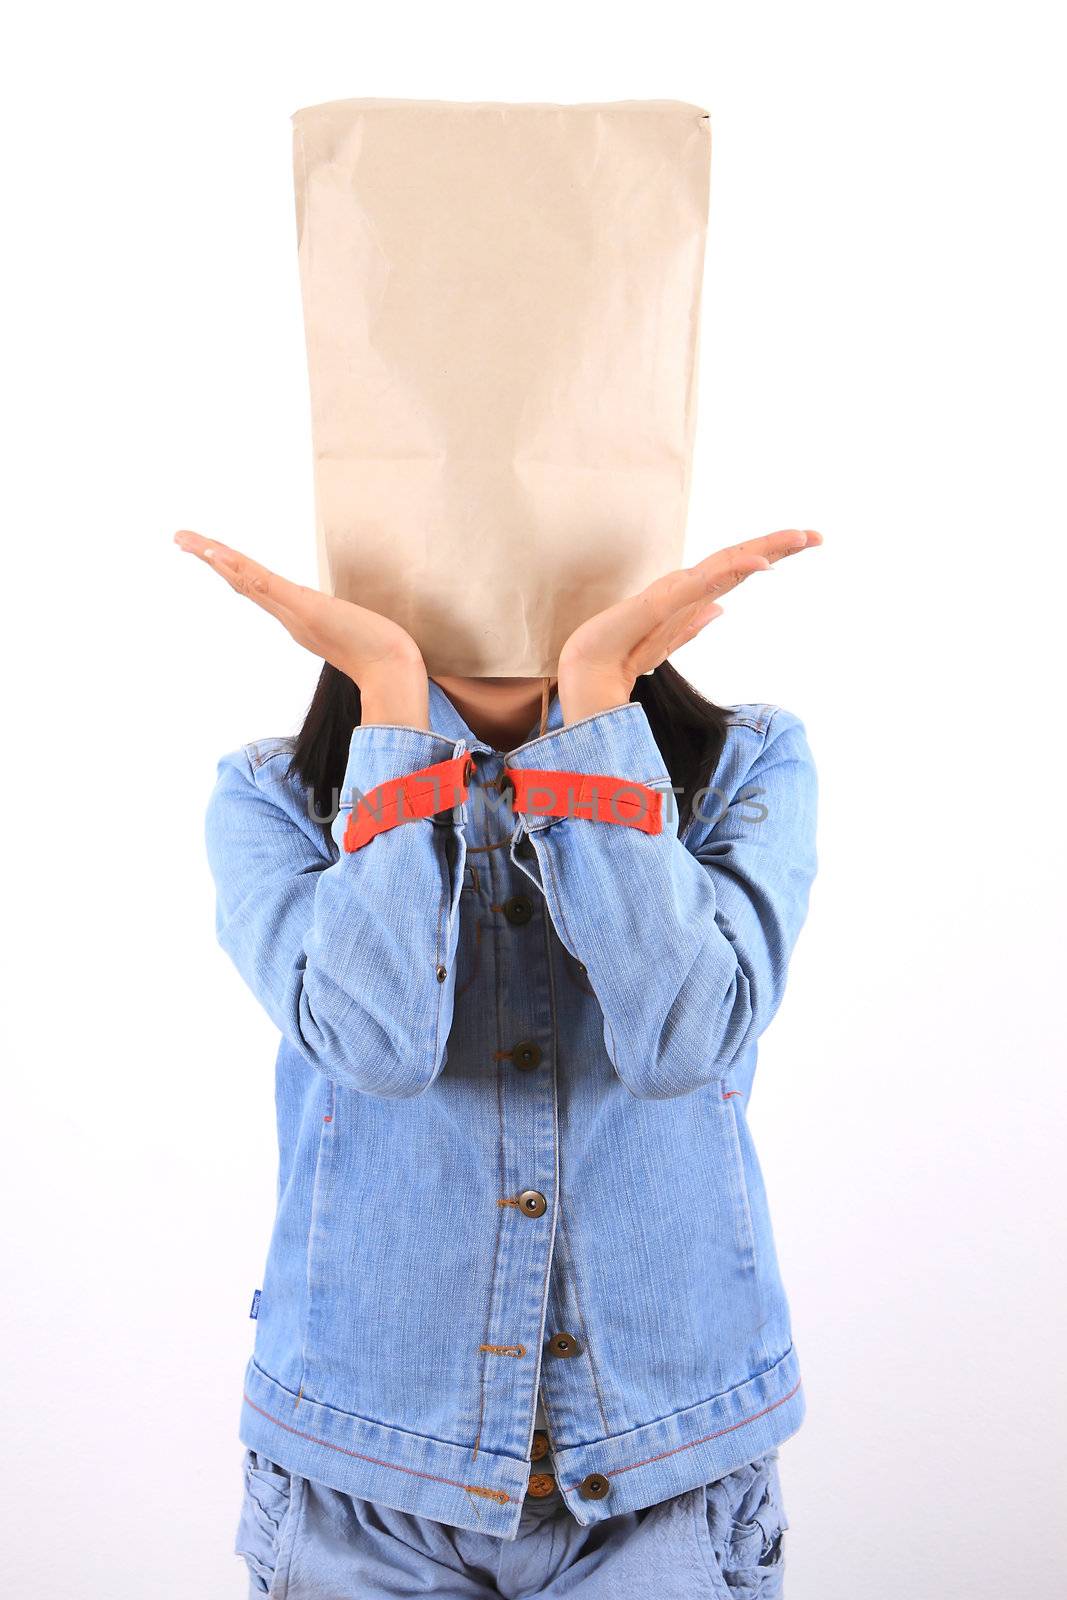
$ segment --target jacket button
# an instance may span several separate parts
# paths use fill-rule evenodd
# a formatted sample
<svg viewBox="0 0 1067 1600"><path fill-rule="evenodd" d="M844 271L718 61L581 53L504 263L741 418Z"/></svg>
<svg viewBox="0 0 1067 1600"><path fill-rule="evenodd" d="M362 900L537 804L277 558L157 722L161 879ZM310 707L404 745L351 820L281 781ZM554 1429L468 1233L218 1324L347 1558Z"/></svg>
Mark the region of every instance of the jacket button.
<svg viewBox="0 0 1067 1600"><path fill-rule="evenodd" d="M583 1498L596 1500L604 1498L609 1492L610 1486L608 1479L604 1475L593 1472L589 1474L584 1478L579 1486L579 1491Z"/></svg>
<svg viewBox="0 0 1067 1600"><path fill-rule="evenodd" d="M535 1430L533 1437L531 1455L531 1461L536 1462L541 1460L549 1453L550 1443L547 1433L542 1430Z"/></svg>
<svg viewBox="0 0 1067 1600"><path fill-rule="evenodd" d="M447 968L443 965L438 965L436 968L436 978L439 983L443 983L447 976Z"/></svg>
<svg viewBox="0 0 1067 1600"><path fill-rule="evenodd" d="M533 903L526 895L517 895L509 898L504 904L503 908L506 919L513 925L520 926L527 924L533 916Z"/></svg>
<svg viewBox="0 0 1067 1600"><path fill-rule="evenodd" d="M530 1070L537 1067L542 1059L542 1050L535 1041L523 1041L512 1048L511 1056L516 1066L523 1070Z"/></svg>
<svg viewBox="0 0 1067 1600"><path fill-rule="evenodd" d="M581 1354L583 1347L575 1337L566 1332L559 1332L548 1341L548 1350L552 1355L563 1358L570 1358Z"/></svg>
<svg viewBox="0 0 1067 1600"><path fill-rule="evenodd" d="M528 1190L523 1192L518 1196L520 1210L530 1216L540 1216L547 1210L547 1202L545 1197L541 1192Z"/></svg>
<svg viewBox="0 0 1067 1600"><path fill-rule="evenodd" d="M547 1473L531 1473L526 1493L529 1497L539 1499L548 1497L556 1491L556 1480L553 1474Z"/></svg>

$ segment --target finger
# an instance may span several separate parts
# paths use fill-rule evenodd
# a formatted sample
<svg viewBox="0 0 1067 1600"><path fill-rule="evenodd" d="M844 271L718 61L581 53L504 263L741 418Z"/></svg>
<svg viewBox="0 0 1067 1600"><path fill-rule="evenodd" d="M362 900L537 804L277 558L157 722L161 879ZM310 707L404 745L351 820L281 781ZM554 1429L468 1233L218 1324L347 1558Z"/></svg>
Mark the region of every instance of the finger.
<svg viewBox="0 0 1067 1600"><path fill-rule="evenodd" d="M647 636L630 652L629 663L636 673L645 672L667 659L678 648L696 635L711 621L723 612L723 607L714 601L703 600L674 615L671 620Z"/></svg>
<svg viewBox="0 0 1067 1600"><path fill-rule="evenodd" d="M709 624L724 613L724 608L717 603L712 602L706 605L696 607L690 617L672 637L667 652L668 656L695 637Z"/></svg>
<svg viewBox="0 0 1067 1600"><path fill-rule="evenodd" d="M813 548L823 543L822 535L815 530L785 529L748 541L743 541L731 548L735 552L760 552L772 563L797 553L806 548Z"/></svg>
<svg viewBox="0 0 1067 1600"><path fill-rule="evenodd" d="M755 572L768 569L769 561L760 551L741 552L717 552L692 568L681 569L657 580L637 598L653 625L666 623L688 606L712 600L728 592Z"/></svg>
<svg viewBox="0 0 1067 1600"><path fill-rule="evenodd" d="M238 552L217 539L213 540L191 530L180 530L174 534L174 541L185 551L204 559L207 553L218 551L233 557L237 556Z"/></svg>
<svg viewBox="0 0 1067 1600"><path fill-rule="evenodd" d="M298 610L303 590L240 552L218 541L213 541L187 530L183 530L174 536L181 548L197 556L221 575L234 590L276 616L283 612L292 613Z"/></svg>
<svg viewBox="0 0 1067 1600"><path fill-rule="evenodd" d="M822 542L822 536L814 530L786 529L751 541L744 541L723 551L715 552L689 570L695 580L703 580L710 596L722 595L735 588L755 571L768 570L778 561Z"/></svg>

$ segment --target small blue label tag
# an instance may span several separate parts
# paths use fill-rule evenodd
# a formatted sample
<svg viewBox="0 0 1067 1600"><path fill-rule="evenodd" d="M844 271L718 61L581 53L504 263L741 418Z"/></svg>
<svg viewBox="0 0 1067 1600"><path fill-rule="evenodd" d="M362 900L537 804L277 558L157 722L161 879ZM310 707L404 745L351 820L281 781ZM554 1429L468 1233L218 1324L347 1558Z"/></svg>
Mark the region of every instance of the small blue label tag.
<svg viewBox="0 0 1067 1600"><path fill-rule="evenodd" d="M261 1290L257 1289L253 1295L250 1313L249 1312L250 1319L256 1319L258 1318L261 1295Z"/></svg>

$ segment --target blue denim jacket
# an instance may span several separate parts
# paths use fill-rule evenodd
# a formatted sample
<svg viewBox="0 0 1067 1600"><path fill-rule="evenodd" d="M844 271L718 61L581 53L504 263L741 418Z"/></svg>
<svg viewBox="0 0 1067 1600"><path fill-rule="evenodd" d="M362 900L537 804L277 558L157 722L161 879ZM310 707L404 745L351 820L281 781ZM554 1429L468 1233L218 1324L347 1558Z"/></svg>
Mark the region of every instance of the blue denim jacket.
<svg viewBox="0 0 1067 1600"><path fill-rule="evenodd" d="M803 1392L761 1176L745 1116L760 1036L778 1009L816 868L817 777L801 720L787 709L758 703L731 707L726 745L697 814L681 836L667 770L642 707L634 701L565 727L554 697L545 732L504 755L476 737L444 691L430 680L430 731L386 724L355 728L332 841L309 812L308 796L288 769L292 740L264 740L223 757L206 819L220 940L282 1034L275 1072L279 1159L277 1208L240 1414L240 1440L293 1471L366 1499L506 1539L515 1538L529 1476L537 1394L543 1398L559 1491L581 1525L652 1504L722 1476L779 1444L802 1423ZM658 835L581 817L516 814L496 786L504 766L614 775L665 790L665 825ZM468 751L474 763L466 802L390 829L349 854L340 848L353 794Z"/></svg>

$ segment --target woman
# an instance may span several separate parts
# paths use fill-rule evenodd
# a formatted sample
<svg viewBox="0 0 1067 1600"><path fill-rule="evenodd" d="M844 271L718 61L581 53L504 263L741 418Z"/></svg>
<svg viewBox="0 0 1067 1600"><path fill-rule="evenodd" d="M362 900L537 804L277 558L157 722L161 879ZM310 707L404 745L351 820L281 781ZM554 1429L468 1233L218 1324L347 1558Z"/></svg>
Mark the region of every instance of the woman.
<svg viewBox="0 0 1067 1600"><path fill-rule="evenodd" d="M803 1395L760 1174L744 1115L760 1036L777 1010L815 872L816 775L801 721L782 706L711 706L669 665L668 656L722 612L718 598L753 574L822 541L818 533L788 530L721 551L583 622L562 649L555 681L429 678L413 640L381 615L284 581L236 552L188 532L175 538L327 663L300 736L249 745L222 759L206 822L221 942L282 1032L276 1079L280 1163L278 1201L241 1414L245 1491L237 1541L255 1595L609 1596L780 1595L784 1528L776 1450L802 1422Z"/></svg>

